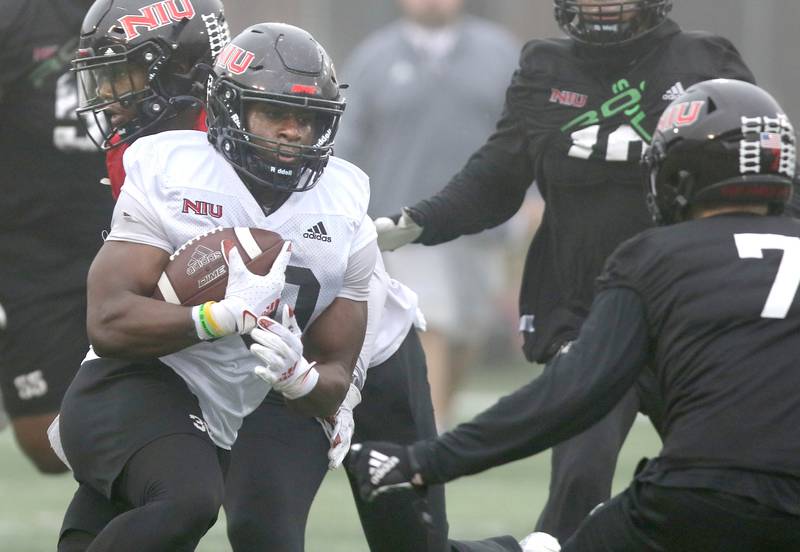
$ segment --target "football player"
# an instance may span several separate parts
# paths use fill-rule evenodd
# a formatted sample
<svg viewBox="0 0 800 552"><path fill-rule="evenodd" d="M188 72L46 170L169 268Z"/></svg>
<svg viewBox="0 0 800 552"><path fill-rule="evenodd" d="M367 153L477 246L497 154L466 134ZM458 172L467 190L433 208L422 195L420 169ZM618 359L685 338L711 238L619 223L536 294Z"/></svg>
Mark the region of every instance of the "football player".
<svg viewBox="0 0 800 552"><path fill-rule="evenodd" d="M665 552L736 551L792 551L800 549L800 399L794 391L800 382L795 356L800 346L800 220L780 214L792 193L796 156L795 131L781 108L767 92L747 82L718 79L695 84L665 110L646 155L648 203L656 223L667 226L648 230L623 243L609 258L598 282L599 291L577 339L549 363L542 375L470 421L439 438L405 447L384 443L367 443L350 454L364 496L375 496L389 489L445 482L542 451L599 421L623 398L650 365L659 383L656 396L664 405L662 433L664 446L658 457L641 466L629 488L593 512L562 548L563 552L660 550Z"/></svg>
<svg viewBox="0 0 800 552"><path fill-rule="evenodd" d="M508 90L505 110L496 131L440 193L403 210L402 215L378 219L379 245L388 250L413 242L434 245L501 224L518 210L531 183L535 181L546 204L541 225L531 245L526 262L520 296L520 326L527 360L544 363L575 338L594 297L594 283L608 255L623 241L652 225L641 199L638 164L663 109L693 83L719 76L753 82L752 75L729 40L702 32L684 32L668 16L672 0L555 0L555 16L567 38L530 41L523 49L519 67ZM654 379L645 373L635 388L600 424L553 450L550 495L537 527L565 541L591 509L608 498L618 453L638 410L646 412L659 430L662 405L653 399Z"/></svg>
<svg viewBox="0 0 800 552"><path fill-rule="evenodd" d="M170 129L205 130L205 110L196 106L196 99L205 87L206 66L228 40L222 5L215 1L192 4L200 18L171 21L171 26L137 27L139 35L122 43L117 39L120 17L137 15L147 5L140 0L114 0L113 9L91 9L85 20L81 48L74 62L83 90L81 111L91 113L104 134L96 140L107 152L107 166L113 194L117 198L124 182L123 151L139 137ZM410 326L416 312L415 294L389 277L377 268L371 284L368 337L359 357L353 385L335 417L319 418L330 443L328 467L337 467L348 450L353 430L353 409L358 402L367 364L380 365L367 388L379 388L367 393L362 406L355 411L362 439L395 439L407 442L436 435L432 419L424 356ZM276 485L293 483L282 475L286 461L277 462L275 468L254 470L244 461L254 454L259 459L252 466L263 466L268 457L261 449L275 450L283 445L258 432L261 416L270 417L271 407L266 406L250 416L241 430L233 458L228 497L229 532L232 542L261 548L288 547L287 538L302 544L308 507L316 489L309 490L307 502L287 501L277 508L269 497ZM425 524L418 514L419 501L400 496L386 504L367 504L354 492L365 533L373 551L392 541L395 550L440 550L447 536L442 487L429 489L425 505L431 516ZM79 487L62 526L62 541L80 546L79 541L90 542L120 510L86 486ZM315 477L318 482L325 472L323 456L315 457ZM305 424L315 445L321 443L318 426ZM373 355L368 342L370 334L379 334L378 351ZM389 517L405 520L405 529L399 533ZM54 447L60 448L59 425L53 424ZM309 456L307 447L295 447L302 457ZM113 55L97 55L110 45ZM321 240L329 237L309 232ZM147 63L146 53L155 53ZM296 432L292 442L301 442ZM145 82L145 75L151 75L150 84Z"/></svg>
<svg viewBox="0 0 800 552"><path fill-rule="evenodd" d="M100 181L110 186L113 197L118 198L124 180L123 153L136 138L165 130L184 129L206 130L206 114L202 104L205 97L205 88L213 59L230 38L223 7L219 0L195 0L184 6L185 13L181 13L180 5L164 4L166 24L154 25L141 14L153 14L154 2L146 0L102 0L94 3L84 17L77 51L72 63L78 82L78 112L89 118L88 136L94 144L105 152L107 177ZM61 531L63 542L60 547L74 546L76 550L84 549L109 520L125 509L111 504L88 486L79 486L65 516ZM64 462L57 422L50 426L51 442ZM114 206L108 205L109 214Z"/></svg>
<svg viewBox="0 0 800 552"><path fill-rule="evenodd" d="M57 413L62 396L88 347L84 324L86 308L86 276L91 260L101 245L101 231L106 228L112 200L95 184L103 173L102 160L75 115L78 97L76 83L68 63L76 46L79 28L90 2L83 0L11 0L3 3L3 15L0 27L0 146L3 158L0 185L5 213L0 222L0 282L0 300L7 316L5 331L0 332L0 391L20 450L42 474L62 473L66 469L48 446L46 429ZM47 339L37 338L43 327L49 328Z"/></svg>
<svg viewBox="0 0 800 552"><path fill-rule="evenodd" d="M244 417L261 404L269 392L274 416L269 423L290 428L298 419L303 432L314 426L324 460L329 446L314 417L334 415L348 391L354 365L364 337L369 284L377 254L374 229L366 213L369 181L355 166L331 156L331 146L344 105L330 59L308 33L286 24L258 24L244 31L218 55L209 95L210 135L192 130L162 132L137 139L124 155L125 184L115 209L111 233L90 269L88 329L93 348L65 396L61 413L61 441L79 483L130 509L105 526L91 546L97 550L192 549L214 521L222 499L223 469ZM222 244L229 267L228 289L223 300L189 309L149 298L170 254L193 236L220 226L241 226L271 229L290 241L266 278L249 274L232 244ZM283 307L274 320L252 318L279 297ZM215 205L208 216L183 207L187 201ZM313 227L324 227L331 241L302 238ZM307 483L299 465L294 480L299 493ZM255 341L249 350L241 336L247 333Z"/></svg>

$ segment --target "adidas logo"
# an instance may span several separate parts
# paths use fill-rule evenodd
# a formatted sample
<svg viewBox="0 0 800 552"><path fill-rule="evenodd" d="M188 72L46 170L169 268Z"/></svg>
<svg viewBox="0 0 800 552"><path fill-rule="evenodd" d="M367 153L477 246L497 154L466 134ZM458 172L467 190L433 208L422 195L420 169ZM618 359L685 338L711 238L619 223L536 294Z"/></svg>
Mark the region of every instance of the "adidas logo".
<svg viewBox="0 0 800 552"><path fill-rule="evenodd" d="M303 235L304 239L305 238L313 239L325 242L332 242L331 238L328 234L326 229L322 221L320 221L312 227L307 230Z"/></svg>
<svg viewBox="0 0 800 552"><path fill-rule="evenodd" d="M369 458L369 468L370 482L376 486L380 484L385 476L395 468L399 462L399 459L395 456L388 456L379 452L376 450L371 450Z"/></svg>
<svg viewBox="0 0 800 552"><path fill-rule="evenodd" d="M662 99L670 101L674 101L675 100L682 95L685 91L683 84L680 82L676 82L672 87L663 94Z"/></svg>

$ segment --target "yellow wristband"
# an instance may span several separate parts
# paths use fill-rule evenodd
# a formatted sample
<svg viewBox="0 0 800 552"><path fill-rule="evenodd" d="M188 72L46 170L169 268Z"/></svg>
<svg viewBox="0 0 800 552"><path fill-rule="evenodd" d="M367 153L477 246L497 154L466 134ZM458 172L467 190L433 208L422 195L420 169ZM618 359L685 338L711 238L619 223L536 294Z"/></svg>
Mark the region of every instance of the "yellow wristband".
<svg viewBox="0 0 800 552"><path fill-rule="evenodd" d="M216 301L207 301L202 307L206 322L207 322L215 336L218 337L224 336L225 334L224 330L220 327L219 323L214 319L212 312L211 305L216 304Z"/></svg>
<svg viewBox="0 0 800 552"><path fill-rule="evenodd" d="M208 312L206 308L208 304L214 302L207 302L199 307L198 314L199 320L203 330L207 333L210 338L221 337L215 332L214 332L210 326L210 320L208 320Z"/></svg>

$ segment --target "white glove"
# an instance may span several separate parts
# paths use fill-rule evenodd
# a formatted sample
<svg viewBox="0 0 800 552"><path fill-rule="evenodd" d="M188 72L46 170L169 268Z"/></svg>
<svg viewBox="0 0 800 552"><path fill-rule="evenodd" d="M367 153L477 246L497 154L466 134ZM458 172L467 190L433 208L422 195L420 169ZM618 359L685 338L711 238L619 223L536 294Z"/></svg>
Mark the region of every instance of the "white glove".
<svg viewBox="0 0 800 552"><path fill-rule="evenodd" d="M57 415L47 430L48 439L51 447L61 462L71 470L72 470L71 466L68 461L64 452L60 436L60 415Z"/></svg>
<svg viewBox="0 0 800 552"><path fill-rule="evenodd" d="M254 373L290 400L298 399L308 394L316 385L320 375L314 367L315 363L310 363L302 356L303 348L301 333L294 314L288 306L284 305L280 324L266 317L259 317L257 327L250 333L255 342L250 346L250 350L264 365L254 368Z"/></svg>
<svg viewBox="0 0 800 552"><path fill-rule="evenodd" d="M247 334L255 327L258 317L270 315L277 307L285 282L285 271L291 256L291 242L285 241L267 276L261 276L250 272L244 264L238 250L230 240L222 240L221 249L228 268L228 279L225 297L221 302L210 302L193 308L192 315L197 333L201 340L211 339L233 334Z"/></svg>
<svg viewBox="0 0 800 552"><path fill-rule="evenodd" d="M422 234L423 228L416 223L408 213L405 207L396 224L390 217L380 217L375 219L374 222L378 236L377 240L380 251L392 251L398 248L413 242Z"/></svg>
<svg viewBox="0 0 800 552"><path fill-rule="evenodd" d="M321 424L331 445L328 454L329 462L328 467L330 471L339 467L342 463L350 448L354 429L353 410L361 401L361 393L357 386L351 383L346 396L335 415L323 418L318 417L317 421Z"/></svg>
<svg viewBox="0 0 800 552"><path fill-rule="evenodd" d="M525 537L519 544L523 551L524 552L560 552L561 547L557 539L547 533L539 532L534 532Z"/></svg>

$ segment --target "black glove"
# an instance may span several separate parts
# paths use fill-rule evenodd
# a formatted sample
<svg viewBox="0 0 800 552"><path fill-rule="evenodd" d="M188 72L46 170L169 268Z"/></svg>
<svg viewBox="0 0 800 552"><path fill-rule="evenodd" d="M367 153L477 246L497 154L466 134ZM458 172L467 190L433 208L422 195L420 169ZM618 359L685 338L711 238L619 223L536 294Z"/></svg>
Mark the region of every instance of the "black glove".
<svg viewBox="0 0 800 552"><path fill-rule="evenodd" d="M352 445L347 461L347 470L355 476L361 497L366 501L371 502L380 494L405 489L415 489L424 490L425 486L419 473L419 467L414 457L410 447L387 442L372 441Z"/></svg>

